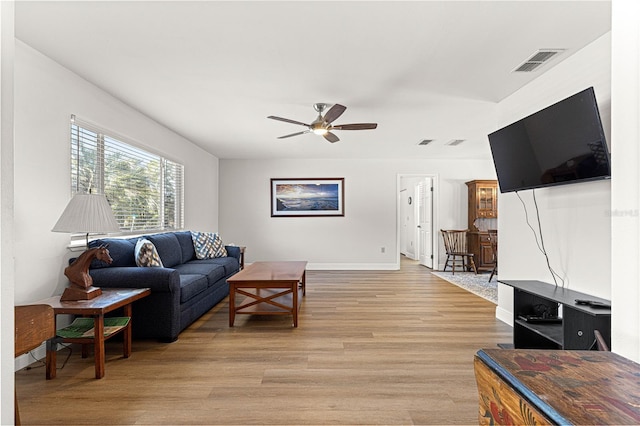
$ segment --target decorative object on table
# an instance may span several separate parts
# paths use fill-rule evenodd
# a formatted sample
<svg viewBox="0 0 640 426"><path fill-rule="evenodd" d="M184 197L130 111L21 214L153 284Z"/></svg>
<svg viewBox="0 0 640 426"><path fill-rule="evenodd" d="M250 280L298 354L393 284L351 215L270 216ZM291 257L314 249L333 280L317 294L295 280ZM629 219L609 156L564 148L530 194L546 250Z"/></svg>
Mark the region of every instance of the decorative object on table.
<svg viewBox="0 0 640 426"><path fill-rule="evenodd" d="M307 216L344 216L344 178L317 178L295 179L279 179L271 178L271 217L286 216L290 217Z"/></svg>
<svg viewBox="0 0 640 426"><path fill-rule="evenodd" d="M114 216L111 208L105 196L101 194L82 193L74 195L53 228L52 232L85 233L87 248L89 234L103 234L111 232L119 232L120 228ZM71 284L64 292L61 297L62 301L77 300L89 300L101 295L101 289L92 286L93 281L88 272L91 261L96 258L110 264L112 260L106 246L100 246L86 251L67 267L64 272Z"/></svg>
<svg viewBox="0 0 640 426"><path fill-rule="evenodd" d="M89 300L98 296L102 293L101 289L93 286L93 280L88 271L88 270L93 259L97 259L109 264L113 263L106 245L89 249L84 252L73 262L65 268L64 273L70 281L71 286L65 289L61 298L62 301L84 300Z"/></svg>
<svg viewBox="0 0 640 426"><path fill-rule="evenodd" d="M309 124L285 118L274 116L268 116L268 118L293 124L301 125L307 127L307 130L302 131L279 137L277 139L282 139L309 133L313 133L322 136L329 142L334 143L340 140L336 135L331 132L333 130L368 130L377 128L377 123L361 123L351 124L333 125L332 122L342 115L346 109L344 105L335 104L328 109L324 116L322 114L329 106L329 104L323 103L317 103L312 105L318 114L317 118Z"/></svg>

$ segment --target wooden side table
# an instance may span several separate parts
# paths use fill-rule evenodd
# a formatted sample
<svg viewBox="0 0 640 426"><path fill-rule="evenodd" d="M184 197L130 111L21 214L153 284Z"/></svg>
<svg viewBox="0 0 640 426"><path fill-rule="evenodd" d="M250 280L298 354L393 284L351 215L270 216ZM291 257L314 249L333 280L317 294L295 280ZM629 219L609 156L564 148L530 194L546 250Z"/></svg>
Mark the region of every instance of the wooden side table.
<svg viewBox="0 0 640 426"><path fill-rule="evenodd" d="M83 356L87 356L86 345L93 343L94 347L95 367L95 378L99 379L105 376L105 354L104 315L122 307L126 316L131 318L133 302L149 295L152 291L146 287L141 289L102 289L102 295L90 300L68 301L61 301L59 296L43 300L37 303L50 305L53 309L56 316L60 314L69 314L94 318L94 338L58 338L50 339L47 343L46 370L46 379L52 379L56 377L57 346L59 341L70 343L79 343L83 345ZM128 358L131 354L131 320L121 331L124 335L123 344L123 357ZM107 336L108 338L118 333Z"/></svg>

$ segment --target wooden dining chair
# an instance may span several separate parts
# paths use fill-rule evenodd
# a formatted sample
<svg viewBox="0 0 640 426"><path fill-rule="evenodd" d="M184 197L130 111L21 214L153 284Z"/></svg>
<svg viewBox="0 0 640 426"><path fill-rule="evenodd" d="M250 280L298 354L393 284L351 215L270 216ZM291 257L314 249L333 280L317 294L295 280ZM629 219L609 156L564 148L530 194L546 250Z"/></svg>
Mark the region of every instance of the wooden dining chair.
<svg viewBox="0 0 640 426"><path fill-rule="evenodd" d="M456 264L460 265L463 271L468 270L469 266L477 275L477 271L474 259L474 254L467 251L467 230L440 230L443 237L445 249L447 257L443 270L444 272L451 261L452 274L455 274Z"/></svg>

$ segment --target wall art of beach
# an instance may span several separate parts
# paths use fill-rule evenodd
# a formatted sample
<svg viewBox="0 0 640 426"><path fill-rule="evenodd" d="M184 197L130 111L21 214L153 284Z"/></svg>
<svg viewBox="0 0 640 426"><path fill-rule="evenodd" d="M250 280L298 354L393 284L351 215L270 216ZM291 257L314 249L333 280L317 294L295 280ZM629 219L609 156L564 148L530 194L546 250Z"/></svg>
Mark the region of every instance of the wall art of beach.
<svg viewBox="0 0 640 426"><path fill-rule="evenodd" d="M277 211L334 211L339 209L339 189L337 184L287 184L285 185L277 185L276 189Z"/></svg>

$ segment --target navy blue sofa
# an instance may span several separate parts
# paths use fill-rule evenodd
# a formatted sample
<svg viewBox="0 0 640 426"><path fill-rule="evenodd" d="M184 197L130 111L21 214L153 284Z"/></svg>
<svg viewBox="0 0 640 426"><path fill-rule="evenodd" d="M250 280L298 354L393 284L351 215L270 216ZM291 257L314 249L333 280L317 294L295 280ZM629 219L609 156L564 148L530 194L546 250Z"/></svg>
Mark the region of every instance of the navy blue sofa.
<svg viewBox="0 0 640 426"><path fill-rule="evenodd" d="M165 342L172 342L176 340L180 332L226 297L229 291L227 279L239 271L240 249L235 246L225 246L228 257L197 260L190 231L181 231L141 236L154 244L164 267L137 267L135 260L135 246L139 237L127 239L107 238L91 241L89 247L95 247L106 243L113 261L111 265L95 259L92 263L89 272L93 280L94 286L104 288L151 288L151 294L135 303L133 307L132 329L134 338L153 338Z"/></svg>

